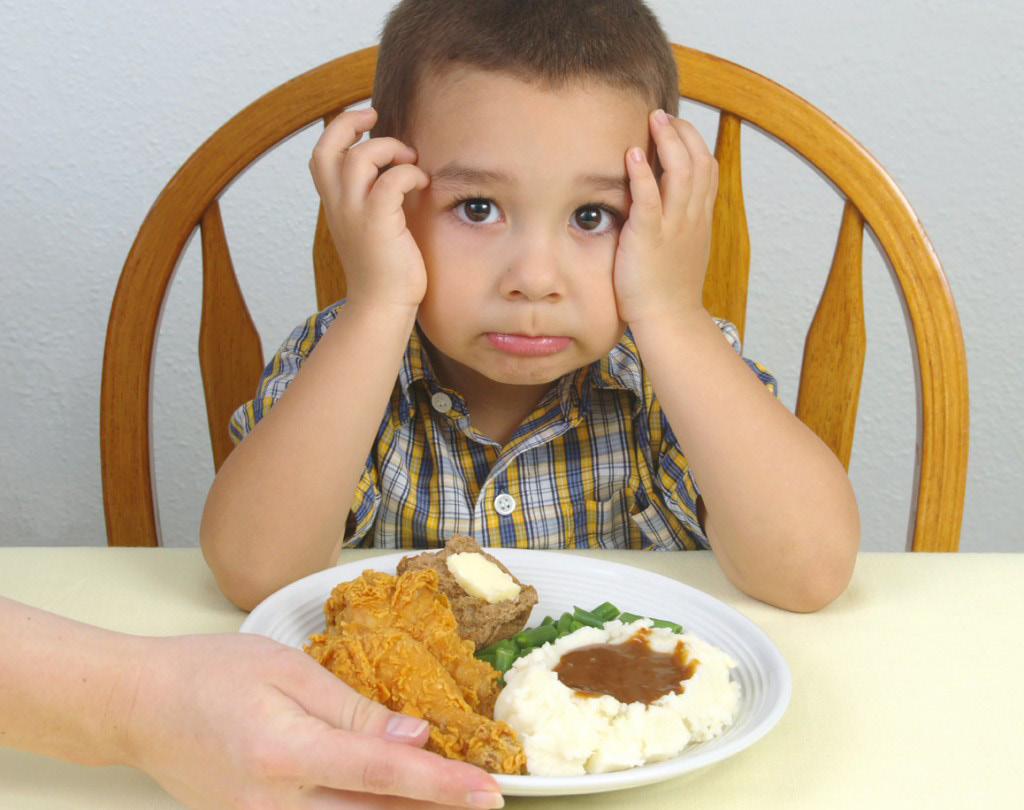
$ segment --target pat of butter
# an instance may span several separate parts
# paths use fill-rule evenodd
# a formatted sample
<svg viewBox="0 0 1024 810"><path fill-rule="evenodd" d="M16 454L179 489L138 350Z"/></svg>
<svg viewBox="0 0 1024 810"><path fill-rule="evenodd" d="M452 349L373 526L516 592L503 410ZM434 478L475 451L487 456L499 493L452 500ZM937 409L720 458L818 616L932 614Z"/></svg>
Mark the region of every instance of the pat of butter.
<svg viewBox="0 0 1024 810"><path fill-rule="evenodd" d="M491 604L517 598L521 590L512 577L479 553L471 552L450 554L446 561L448 569L458 583L468 594L484 600Z"/></svg>

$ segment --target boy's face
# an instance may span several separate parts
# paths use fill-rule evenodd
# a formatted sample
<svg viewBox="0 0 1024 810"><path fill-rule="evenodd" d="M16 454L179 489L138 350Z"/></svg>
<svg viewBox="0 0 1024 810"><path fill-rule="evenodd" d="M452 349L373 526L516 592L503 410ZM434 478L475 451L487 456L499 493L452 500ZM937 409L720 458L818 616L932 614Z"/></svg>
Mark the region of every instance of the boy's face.
<svg viewBox="0 0 1024 810"><path fill-rule="evenodd" d="M417 110L408 142L418 151L418 165L433 179L428 189L408 195L405 207L408 223L426 262L428 287L417 317L420 328L433 346L443 383L459 388L470 376L497 384L543 386L605 355L621 337L625 325L618 318L612 273L619 232L631 205L625 167L625 152L632 146L648 147L647 105L637 95L598 83L553 91L505 75L461 68L440 77L427 77L419 88Z"/></svg>

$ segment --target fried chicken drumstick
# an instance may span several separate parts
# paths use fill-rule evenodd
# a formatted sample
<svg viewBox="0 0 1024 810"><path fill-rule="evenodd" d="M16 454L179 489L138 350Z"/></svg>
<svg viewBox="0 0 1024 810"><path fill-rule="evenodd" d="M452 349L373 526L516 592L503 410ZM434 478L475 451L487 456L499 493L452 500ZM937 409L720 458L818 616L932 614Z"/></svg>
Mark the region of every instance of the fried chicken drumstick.
<svg viewBox="0 0 1024 810"><path fill-rule="evenodd" d="M337 586L325 605L326 631L312 636L305 650L319 663L362 694L394 710L426 719L432 727L426 748L450 758L468 761L494 773L524 773L526 759L512 729L491 719L497 692L497 672L485 662L473 658L473 643L459 638L447 598L437 591L437 574L430 569L408 572L397 577L366 570L358 579Z"/></svg>

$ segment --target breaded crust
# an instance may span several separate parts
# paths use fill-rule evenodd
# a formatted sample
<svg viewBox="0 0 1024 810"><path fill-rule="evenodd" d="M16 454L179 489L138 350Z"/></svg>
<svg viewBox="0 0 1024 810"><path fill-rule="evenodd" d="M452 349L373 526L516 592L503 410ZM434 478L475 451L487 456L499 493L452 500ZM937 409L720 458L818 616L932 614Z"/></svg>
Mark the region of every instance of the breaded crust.
<svg viewBox="0 0 1024 810"><path fill-rule="evenodd" d="M457 631L461 638L473 641L476 650L520 632L526 624L533 606L537 601L537 592L533 586L523 584L500 561L483 551L475 540L467 536L455 534L449 539L444 549L436 552L427 552L402 559L397 568L399 574L409 570L429 568L437 572L439 582L438 590L447 596L458 626ZM460 586L447 567L447 557L456 553L479 553L512 577L521 588L518 598L492 604L469 594Z"/></svg>

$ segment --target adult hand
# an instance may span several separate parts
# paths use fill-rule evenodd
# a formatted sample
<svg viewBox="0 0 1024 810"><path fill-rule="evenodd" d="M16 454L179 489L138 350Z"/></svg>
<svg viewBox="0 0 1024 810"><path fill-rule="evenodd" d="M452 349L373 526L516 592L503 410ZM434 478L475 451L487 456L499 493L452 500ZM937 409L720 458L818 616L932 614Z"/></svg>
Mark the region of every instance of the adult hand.
<svg viewBox="0 0 1024 810"><path fill-rule="evenodd" d="M191 808L350 808L501 807L503 802L493 777L469 764L448 760L420 749L428 735L425 721L395 713L357 694L303 653L260 636L241 634L144 639L145 659L133 683L121 692L128 763L146 771L174 796Z"/></svg>
<svg viewBox="0 0 1024 810"><path fill-rule="evenodd" d="M309 164L314 183L323 203L328 226L345 270L348 298L416 308L426 292L426 273L421 253L408 229L402 205L408 192L428 186L431 179L416 164L416 151L395 138L381 137L359 142L362 135L371 129L376 119L376 112L370 108L341 113L327 126L314 148Z"/></svg>

